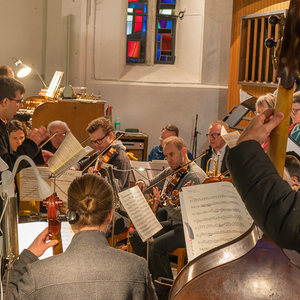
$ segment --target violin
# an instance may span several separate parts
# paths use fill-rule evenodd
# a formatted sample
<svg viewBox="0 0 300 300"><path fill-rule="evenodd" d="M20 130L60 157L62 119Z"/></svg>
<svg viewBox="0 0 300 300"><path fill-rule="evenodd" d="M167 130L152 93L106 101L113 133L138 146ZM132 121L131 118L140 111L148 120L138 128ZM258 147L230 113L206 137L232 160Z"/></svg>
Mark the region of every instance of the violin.
<svg viewBox="0 0 300 300"><path fill-rule="evenodd" d="M56 193L54 193L45 200L43 200L43 205L46 206L47 210L47 217L48 221L49 235L51 239L55 239L59 241L59 243L53 247L53 253L54 255L59 254L63 252L61 236L61 224L59 221L57 214L57 210L62 204L62 200L58 198Z"/></svg>
<svg viewBox="0 0 300 300"><path fill-rule="evenodd" d="M114 140L100 153L99 154L99 155L94 158L89 164L84 167L86 168L83 168L82 172L86 171L92 164L100 158L103 154L104 153L108 150L106 149L109 149L114 142L119 139L125 134L122 133L120 134L114 138Z"/></svg>
<svg viewBox="0 0 300 300"><path fill-rule="evenodd" d="M181 179L185 174L188 168L188 166L184 166L186 167L183 167L178 170L173 174L171 179L167 185L167 186L164 191L164 194L168 194L169 193L174 189L175 189Z"/></svg>
<svg viewBox="0 0 300 300"><path fill-rule="evenodd" d="M107 163L111 157L116 151L116 149L112 147L106 152L106 154L105 155L97 158L94 169L94 174L100 171L101 169L101 167L103 163Z"/></svg>

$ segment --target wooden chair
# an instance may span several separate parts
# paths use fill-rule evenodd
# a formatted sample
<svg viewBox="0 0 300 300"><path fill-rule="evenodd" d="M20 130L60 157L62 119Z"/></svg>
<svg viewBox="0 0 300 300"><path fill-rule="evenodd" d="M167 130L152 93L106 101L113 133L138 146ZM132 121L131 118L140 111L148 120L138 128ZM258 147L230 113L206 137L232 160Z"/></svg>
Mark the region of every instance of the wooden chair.
<svg viewBox="0 0 300 300"><path fill-rule="evenodd" d="M127 250L128 246L128 240L129 234L129 230L127 231L126 232L115 235L114 236L114 240L113 247L116 247L116 245L118 242L126 239L127 240L126 245L125 245L119 249L122 250ZM111 247L112 245L112 237L111 237L107 239L108 242Z"/></svg>
<svg viewBox="0 0 300 300"><path fill-rule="evenodd" d="M186 249L187 248L177 248L173 250L169 252L168 251L168 256L177 256L177 275L184 266L185 264L185 259L187 254Z"/></svg>

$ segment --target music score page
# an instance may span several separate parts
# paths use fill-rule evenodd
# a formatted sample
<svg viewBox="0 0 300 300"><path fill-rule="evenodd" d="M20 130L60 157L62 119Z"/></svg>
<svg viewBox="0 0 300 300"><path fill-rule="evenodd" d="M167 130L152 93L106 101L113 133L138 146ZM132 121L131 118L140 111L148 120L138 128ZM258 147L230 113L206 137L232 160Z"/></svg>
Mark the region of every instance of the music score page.
<svg viewBox="0 0 300 300"><path fill-rule="evenodd" d="M119 195L120 200L134 225L142 240L144 242L150 238L162 228L161 224L159 222L149 206L143 194L138 186L135 186L131 188L121 192Z"/></svg>
<svg viewBox="0 0 300 300"><path fill-rule="evenodd" d="M217 183L203 184L183 188L180 194L180 199L185 237L188 257L189 261L211 249L224 244L238 237L247 231L251 226L253 221L246 209L244 204L234 186L229 182L215 182Z"/></svg>

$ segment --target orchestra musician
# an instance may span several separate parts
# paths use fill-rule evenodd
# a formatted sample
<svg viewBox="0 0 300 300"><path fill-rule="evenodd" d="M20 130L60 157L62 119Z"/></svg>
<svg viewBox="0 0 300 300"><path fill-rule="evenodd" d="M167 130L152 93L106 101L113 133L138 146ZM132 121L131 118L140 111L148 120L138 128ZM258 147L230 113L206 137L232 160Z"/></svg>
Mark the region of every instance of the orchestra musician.
<svg viewBox="0 0 300 300"><path fill-rule="evenodd" d="M14 73L11 67L6 65L2 65L4 66L0 66L0 76L4 76L12 78L14 78Z"/></svg>
<svg viewBox="0 0 300 300"><path fill-rule="evenodd" d="M166 209L168 213L169 219L160 224L164 227L158 233L153 236L154 242L150 243L149 251L150 265L150 271L154 281L160 277L173 278L169 259L166 253L176 248L184 248L185 244L181 212L180 206L175 207L169 200L168 196L172 195L172 188L166 196L164 192L169 183L166 179L162 191L162 196L165 196L166 201ZM185 142L179 137L172 136L164 140L163 149L166 159L169 165L166 169L149 181L137 181L136 184L141 188L142 192L151 185L175 170L180 170L182 166L189 162ZM184 186L191 183L198 184L202 183L207 177L204 171L193 161L187 167L173 188L179 190ZM130 241L134 251L138 255L146 258L147 252L147 245L140 238L135 229L130 235ZM156 291L159 299L168 299L169 287L155 283ZM155 202L161 202L159 193L156 187L154 190L156 197Z"/></svg>
<svg viewBox="0 0 300 300"><path fill-rule="evenodd" d="M26 135L26 131L25 127L21 121L17 120L12 120L8 122L7 125L9 136L10 145L14 153L15 152L16 152L18 147L22 144L25 139Z"/></svg>
<svg viewBox="0 0 300 300"><path fill-rule="evenodd" d="M107 163L112 165L119 170L130 170L131 166L127 155L125 151L126 148L119 139L114 142L113 143L115 137L114 132L114 126L106 117L101 117L94 120L90 123L86 129L90 137L91 143L93 145L97 148L97 152L89 157L81 161L75 165L75 169L82 170L96 157L113 142L112 147L116 150L107 162ZM125 172L113 170L114 176L118 183L119 190L121 191L129 188L130 180L130 172ZM101 176L106 176L106 171L102 169L98 172L100 172ZM93 172L94 168L89 171Z"/></svg>
<svg viewBox="0 0 300 300"><path fill-rule="evenodd" d="M33 159L38 164L43 164L48 161L49 158L52 157L52 153L45 151L41 151L38 147L39 144L48 137L46 129L42 126L38 129L33 129L21 145L17 149L14 154L10 146L8 132L6 124L8 119L13 117L22 105L23 95L25 92L25 86L19 81L13 78L0 76L0 156L8 165L11 171L18 156L22 155L26 155ZM18 167L18 171L26 166L28 162L22 161Z"/></svg>
<svg viewBox="0 0 300 300"><path fill-rule="evenodd" d="M83 170L88 165L105 149L111 144L111 147L116 150L111 156L107 162L107 163L112 165L121 171L113 170L114 177L117 179L117 186L120 191L129 188L130 180L130 172L131 166L127 155L125 151L126 149L120 140L115 141L114 128L113 124L105 117L101 117L91 121L91 122L86 129L89 134L92 144L96 147L98 151L89 157L78 162L74 167L75 170ZM115 213L115 223L114 234L125 232L131 227L131 223L126 212L118 208ZM107 175L105 169L97 170L97 174L98 174L104 177ZM107 232L107 237L111 236L112 227L111 223ZM88 172L95 172L94 167L90 167Z"/></svg>
<svg viewBox="0 0 300 300"><path fill-rule="evenodd" d="M156 146L153 147L149 153L147 160L147 161L158 160L164 160L165 158L163 151L163 141L167 138L171 136L179 136L179 131L178 127L172 124L167 124L162 128L161 133L159 138L160 144ZM193 160L193 155L189 152L191 151L187 150L189 160Z"/></svg>
<svg viewBox="0 0 300 300"><path fill-rule="evenodd" d="M42 148L49 151L54 154L59 147L63 141L65 137L67 132L71 130L69 129L68 124L64 122L59 120L55 120L55 121L50 122L47 127L47 131L49 136L51 136L56 133L57 133L52 139L45 144Z"/></svg>
<svg viewBox="0 0 300 300"><path fill-rule="evenodd" d="M225 159L227 155L229 149L221 135L222 126L229 133L229 128L228 124L220 120L211 123L208 130L208 134L205 135L209 140L209 149L206 150L206 155L202 157L201 162L201 168L205 171L215 171L215 165L213 161L209 162L208 169L207 166L207 162L212 158L216 163L218 160L218 167L217 171L218 171L216 175L224 174L227 170Z"/></svg>
<svg viewBox="0 0 300 300"><path fill-rule="evenodd" d="M235 185L248 210L255 222L271 240L275 242L280 247L289 249L300 250L300 220L299 216L300 204L300 193L295 191L281 178L276 169L267 155L260 146L267 138L271 132L283 119L283 113L280 112L272 117L273 109L269 109L253 119L239 138L236 146L230 149L227 158L227 165Z"/></svg>
<svg viewBox="0 0 300 300"><path fill-rule="evenodd" d="M68 199L69 221L75 234L68 248L61 254L41 260L37 259L50 247L55 245L57 241L48 241L48 228L43 231L28 248L23 251L13 265L9 280L8 299L97 299L101 300L114 299L153 300L157 299L147 265L145 260L125 251L121 251L109 246L105 236L105 231L112 218L113 208L113 193L112 189L106 180L94 174L86 174L81 177L77 177L71 184L68 190ZM7 288L7 271L3 280L4 292Z"/></svg>

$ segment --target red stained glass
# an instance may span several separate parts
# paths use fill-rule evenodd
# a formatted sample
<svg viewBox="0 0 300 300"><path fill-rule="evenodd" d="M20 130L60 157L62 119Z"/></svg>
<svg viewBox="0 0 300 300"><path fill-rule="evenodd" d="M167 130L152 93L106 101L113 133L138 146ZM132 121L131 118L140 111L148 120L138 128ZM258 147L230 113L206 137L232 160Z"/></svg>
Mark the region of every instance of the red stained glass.
<svg viewBox="0 0 300 300"><path fill-rule="evenodd" d="M128 57L139 58L140 46L140 42L134 41L128 41Z"/></svg>
<svg viewBox="0 0 300 300"><path fill-rule="evenodd" d="M135 19L135 26L134 31L141 31L142 29L142 16L136 16Z"/></svg>
<svg viewBox="0 0 300 300"><path fill-rule="evenodd" d="M162 51L172 51L172 34L168 35L170 34L162 34Z"/></svg>

